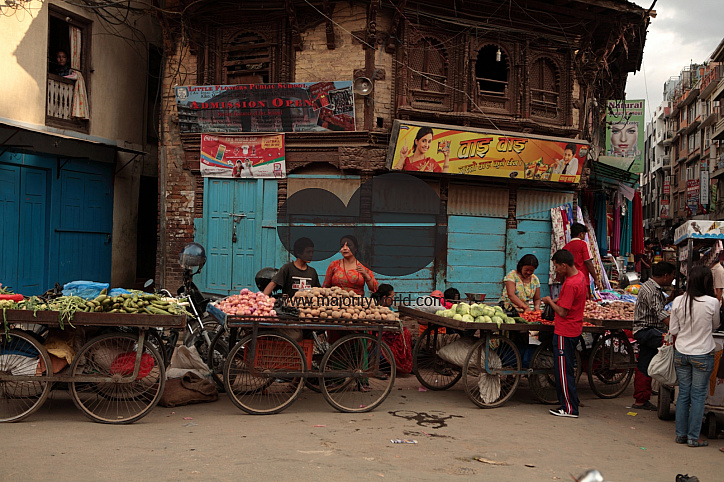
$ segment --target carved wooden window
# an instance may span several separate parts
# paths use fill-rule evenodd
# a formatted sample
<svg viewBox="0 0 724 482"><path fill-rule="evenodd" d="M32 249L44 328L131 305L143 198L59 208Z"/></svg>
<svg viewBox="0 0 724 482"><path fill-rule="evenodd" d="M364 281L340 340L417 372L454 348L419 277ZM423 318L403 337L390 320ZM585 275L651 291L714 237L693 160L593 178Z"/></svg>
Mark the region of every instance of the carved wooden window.
<svg viewBox="0 0 724 482"><path fill-rule="evenodd" d="M475 66L475 83L477 90L478 103L482 106L493 110L510 111L512 94L510 87L512 83L510 71L510 60L506 51L496 44L488 44L482 46L478 51Z"/></svg>
<svg viewBox="0 0 724 482"><path fill-rule="evenodd" d="M272 62L272 45L257 33L245 31L237 34L227 42L224 49L223 72L223 83L228 84L246 84L267 83L271 82Z"/></svg>
<svg viewBox="0 0 724 482"><path fill-rule="evenodd" d="M560 117L560 80L559 71L555 64L549 59L543 57L534 61L531 67L529 80L531 92L531 114L537 116L555 119Z"/></svg>
<svg viewBox="0 0 724 482"><path fill-rule="evenodd" d="M430 110L449 110L450 102L450 93L447 83L447 56L443 45L439 40L428 37L420 37L418 40L408 46L408 60L410 68L410 79L409 84L411 95L411 105L415 108Z"/></svg>

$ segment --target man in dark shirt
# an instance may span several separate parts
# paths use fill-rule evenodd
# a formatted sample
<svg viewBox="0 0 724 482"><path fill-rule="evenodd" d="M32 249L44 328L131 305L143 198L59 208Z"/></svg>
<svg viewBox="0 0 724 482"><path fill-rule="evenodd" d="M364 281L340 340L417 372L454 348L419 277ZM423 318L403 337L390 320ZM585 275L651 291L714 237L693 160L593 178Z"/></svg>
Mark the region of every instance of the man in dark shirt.
<svg viewBox="0 0 724 482"><path fill-rule="evenodd" d="M669 320L669 314L664 308L673 295L668 300L662 288L670 286L675 276L676 267L672 264L667 262L662 262L652 265L652 277L642 284L638 294L634 313L633 334L638 343L639 350L637 367L634 373L634 393L635 403L631 408L656 411L658 407L650 402L652 388L651 379L648 375L648 366L663 341L662 335L668 330Z"/></svg>
<svg viewBox="0 0 724 482"><path fill-rule="evenodd" d="M268 297L279 285L282 289L282 293L292 298L298 290L321 286L315 269L307 264L312 260L314 253L314 245L311 239L303 237L296 240L294 244L293 251L296 260L282 266L263 291Z"/></svg>
<svg viewBox="0 0 724 482"><path fill-rule="evenodd" d="M564 417L579 418L579 401L576 388L575 367L575 352L578 340L582 332L584 310L588 292L588 278L584 278L584 274L576 268L573 254L566 250L559 250L552 257L556 273L565 279L558 299L554 301L548 295L541 300L545 304L551 306L555 312L553 344L554 362L554 372L557 393L561 406L557 409L551 409L550 413L555 416Z"/></svg>

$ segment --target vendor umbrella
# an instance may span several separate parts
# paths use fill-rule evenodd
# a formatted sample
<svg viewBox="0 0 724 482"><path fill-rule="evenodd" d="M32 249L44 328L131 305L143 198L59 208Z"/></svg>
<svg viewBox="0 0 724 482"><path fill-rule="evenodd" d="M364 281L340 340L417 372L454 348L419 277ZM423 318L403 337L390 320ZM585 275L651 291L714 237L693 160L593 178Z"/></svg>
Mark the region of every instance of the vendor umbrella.
<svg viewBox="0 0 724 482"><path fill-rule="evenodd" d="M643 227L642 204L640 192L636 191L633 201L633 216L631 253L635 255L640 255L644 253L644 239Z"/></svg>

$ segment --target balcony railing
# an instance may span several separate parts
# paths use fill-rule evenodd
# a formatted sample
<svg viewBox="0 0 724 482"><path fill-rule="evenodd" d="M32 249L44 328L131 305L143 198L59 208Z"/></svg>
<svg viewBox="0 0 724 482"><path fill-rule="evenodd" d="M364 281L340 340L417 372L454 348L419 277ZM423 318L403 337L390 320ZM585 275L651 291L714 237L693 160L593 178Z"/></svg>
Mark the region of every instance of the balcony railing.
<svg viewBox="0 0 724 482"><path fill-rule="evenodd" d="M47 108L46 113L48 117L65 120L72 120L71 114L75 81L51 74L49 74L47 88Z"/></svg>

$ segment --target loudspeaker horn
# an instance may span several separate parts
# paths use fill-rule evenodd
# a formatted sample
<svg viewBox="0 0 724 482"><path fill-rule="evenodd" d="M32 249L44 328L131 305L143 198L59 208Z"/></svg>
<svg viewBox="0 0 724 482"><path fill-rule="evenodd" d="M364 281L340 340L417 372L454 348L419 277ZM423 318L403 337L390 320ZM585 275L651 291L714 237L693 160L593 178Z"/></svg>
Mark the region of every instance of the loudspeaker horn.
<svg viewBox="0 0 724 482"><path fill-rule="evenodd" d="M373 84L371 80L365 77L360 77L355 79L353 83L353 89L355 94L363 96L369 96L373 89Z"/></svg>

